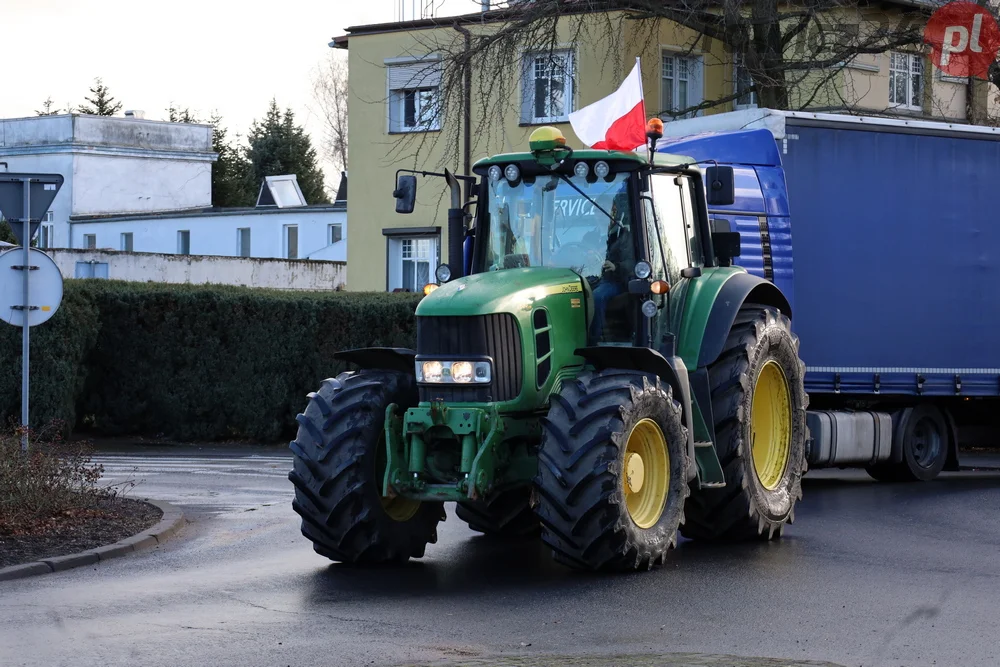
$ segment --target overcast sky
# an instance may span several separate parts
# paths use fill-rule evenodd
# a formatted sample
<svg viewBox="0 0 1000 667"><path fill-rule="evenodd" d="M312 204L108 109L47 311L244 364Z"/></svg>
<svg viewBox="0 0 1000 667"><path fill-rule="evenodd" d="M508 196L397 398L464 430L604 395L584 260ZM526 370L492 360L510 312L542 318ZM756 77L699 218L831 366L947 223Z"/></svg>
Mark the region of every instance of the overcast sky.
<svg viewBox="0 0 1000 667"><path fill-rule="evenodd" d="M82 104L95 77L100 76L125 109L144 110L148 119L164 119L170 104L191 108L204 117L217 109L232 132L245 133L253 119L262 116L272 95L282 107L291 107L312 133L319 133L311 113L311 74L330 51L327 43L350 26L396 20L399 0L71 0L0 0L0 51L5 62L0 77L0 118L31 116L49 95L58 109ZM479 0L434 0L439 16L475 11ZM408 12L429 0L404 0Z"/></svg>

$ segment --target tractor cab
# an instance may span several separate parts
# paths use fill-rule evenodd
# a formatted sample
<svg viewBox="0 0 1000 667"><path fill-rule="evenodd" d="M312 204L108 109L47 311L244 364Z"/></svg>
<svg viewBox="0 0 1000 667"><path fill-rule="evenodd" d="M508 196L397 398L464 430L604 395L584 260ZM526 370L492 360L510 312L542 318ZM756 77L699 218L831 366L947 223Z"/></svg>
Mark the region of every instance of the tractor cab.
<svg viewBox="0 0 1000 667"><path fill-rule="evenodd" d="M702 174L688 157L651 152L652 162L643 154L601 150L571 150L556 127L541 127L531 134L528 153L503 154L478 162L473 171L479 176L476 224L466 233L474 239L469 273L493 272L528 267L566 268L580 276L586 297L589 345L652 345L655 350L667 345L671 329L667 295L671 287L700 274L701 267L729 263L733 241L722 231L714 244L708 222ZM714 204L732 196L732 168L711 168L716 182ZM713 258L715 244L724 252ZM659 133L654 123L650 136Z"/></svg>

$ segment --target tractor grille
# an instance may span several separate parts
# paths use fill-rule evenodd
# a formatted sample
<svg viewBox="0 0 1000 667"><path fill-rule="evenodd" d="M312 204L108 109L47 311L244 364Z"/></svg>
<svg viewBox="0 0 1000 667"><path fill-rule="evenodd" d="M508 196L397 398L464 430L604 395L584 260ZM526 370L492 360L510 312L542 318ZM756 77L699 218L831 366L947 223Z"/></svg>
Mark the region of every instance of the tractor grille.
<svg viewBox="0 0 1000 667"><path fill-rule="evenodd" d="M456 355L489 356L493 361L492 383L486 386L452 385L419 385L419 397L421 401L442 400L448 402L496 402L513 400L519 395L522 386L523 364L521 339L518 325L514 316L506 313L478 316L427 316L417 317L417 352L421 355Z"/></svg>

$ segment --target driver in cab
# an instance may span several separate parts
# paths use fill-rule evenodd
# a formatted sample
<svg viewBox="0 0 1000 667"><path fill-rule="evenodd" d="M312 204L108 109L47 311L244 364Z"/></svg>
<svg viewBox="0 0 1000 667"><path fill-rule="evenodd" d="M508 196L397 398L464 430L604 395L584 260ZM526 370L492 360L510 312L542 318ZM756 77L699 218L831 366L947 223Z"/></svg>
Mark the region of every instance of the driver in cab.
<svg viewBox="0 0 1000 667"><path fill-rule="evenodd" d="M631 221L627 219L628 206L625 194L617 194L613 200L608 228L607 247L601 278L593 285L594 315L590 331L591 338L595 343L601 340L605 323L607 307L610 300L626 291L628 282L634 270L634 241L630 230Z"/></svg>

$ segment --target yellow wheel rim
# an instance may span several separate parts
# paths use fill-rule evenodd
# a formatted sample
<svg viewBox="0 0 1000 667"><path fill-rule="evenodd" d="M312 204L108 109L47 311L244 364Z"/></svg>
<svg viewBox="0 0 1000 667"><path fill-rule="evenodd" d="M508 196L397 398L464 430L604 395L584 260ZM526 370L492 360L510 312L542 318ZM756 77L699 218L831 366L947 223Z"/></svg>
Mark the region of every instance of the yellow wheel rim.
<svg viewBox="0 0 1000 667"><path fill-rule="evenodd" d="M628 437L622 465L622 481L628 512L634 523L643 530L656 524L663 512L670 483L670 466L666 440L659 426L652 419L646 418L639 421L632 429Z"/></svg>
<svg viewBox="0 0 1000 667"><path fill-rule="evenodd" d="M380 499L383 509L390 518L396 521L403 522L412 518L417 512L420 505L420 501L410 499L399 496L394 497L381 497Z"/></svg>
<svg viewBox="0 0 1000 667"><path fill-rule="evenodd" d="M791 442L791 402L789 386L783 370L776 362L768 360L762 367L754 387L751 412L751 444L752 458L755 472L762 486L768 490L775 490L783 478L789 458Z"/></svg>
<svg viewBox="0 0 1000 667"><path fill-rule="evenodd" d="M388 516L395 521L404 522L412 518L420 508L420 501L406 498L401 496L394 496L390 497L380 496L380 502L383 509ZM379 439L375 458L376 462L375 471L375 483L381 488L384 478L387 459L385 437L384 432Z"/></svg>

